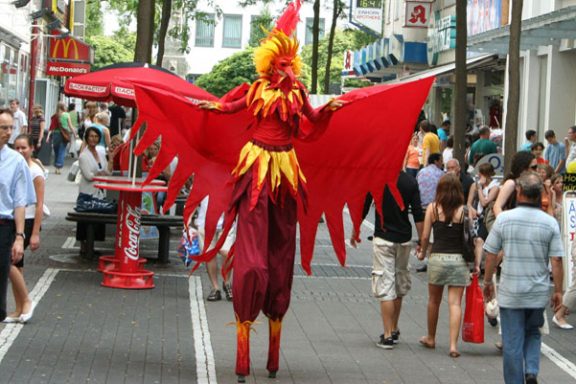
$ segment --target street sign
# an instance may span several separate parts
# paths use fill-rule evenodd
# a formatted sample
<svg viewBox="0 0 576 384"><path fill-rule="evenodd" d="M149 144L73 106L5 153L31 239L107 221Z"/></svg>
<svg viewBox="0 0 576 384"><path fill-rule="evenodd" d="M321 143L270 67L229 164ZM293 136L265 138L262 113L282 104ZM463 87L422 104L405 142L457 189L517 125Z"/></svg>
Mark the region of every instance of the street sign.
<svg viewBox="0 0 576 384"><path fill-rule="evenodd" d="M351 0L350 17L352 22L365 26L380 35L382 34L383 14L383 0Z"/></svg>

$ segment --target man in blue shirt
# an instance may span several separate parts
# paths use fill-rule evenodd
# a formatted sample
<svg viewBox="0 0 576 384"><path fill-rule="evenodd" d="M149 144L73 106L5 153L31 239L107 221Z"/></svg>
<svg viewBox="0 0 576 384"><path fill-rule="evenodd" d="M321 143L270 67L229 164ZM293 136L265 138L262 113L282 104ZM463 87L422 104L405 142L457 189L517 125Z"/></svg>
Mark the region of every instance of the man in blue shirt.
<svg viewBox="0 0 576 384"><path fill-rule="evenodd" d="M522 145L520 149L520 151L526 151L530 152L532 148L532 145L536 143L537 142L537 138L536 131L534 130L529 130L525 132L525 135L527 142Z"/></svg>
<svg viewBox="0 0 576 384"><path fill-rule="evenodd" d="M554 130L547 130L545 133L545 139L547 140L548 144L544 152L544 159L548 161L550 166L554 169L554 173L564 173L565 169L566 152L564 144L559 142L556 138Z"/></svg>
<svg viewBox="0 0 576 384"><path fill-rule="evenodd" d="M0 109L0 322L6 318L6 303L8 276L11 264L20 261L24 252L24 243L25 207L36 202L35 192L29 169L22 155L7 146L14 127L14 120L12 112L8 109Z"/></svg>
<svg viewBox="0 0 576 384"><path fill-rule="evenodd" d="M540 205L543 185L539 176L532 172L525 172L516 180L517 207L499 214L484 245L484 249L487 253L485 266L484 291L486 301L492 300L494 293L492 280L498 253L503 249L504 255L498 294L502 332L503 350L503 368L505 384L525 383L536 384L539 370L541 343L541 335L539 329L544 323L544 310L550 300L550 276L548 265L552 267L554 290L552 297L552 306L555 311L562 305L562 294L563 272L562 259L564 253L558 224L554 218L541 210Z"/></svg>

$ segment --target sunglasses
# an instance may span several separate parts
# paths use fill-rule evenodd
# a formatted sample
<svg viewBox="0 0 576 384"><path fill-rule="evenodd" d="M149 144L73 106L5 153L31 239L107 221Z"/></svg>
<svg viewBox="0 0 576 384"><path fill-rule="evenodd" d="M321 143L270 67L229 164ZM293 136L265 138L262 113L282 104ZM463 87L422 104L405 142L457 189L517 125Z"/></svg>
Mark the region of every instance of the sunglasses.
<svg viewBox="0 0 576 384"><path fill-rule="evenodd" d="M531 164L530 169L535 170L537 169L538 165L536 164L537 165L532 165Z"/></svg>

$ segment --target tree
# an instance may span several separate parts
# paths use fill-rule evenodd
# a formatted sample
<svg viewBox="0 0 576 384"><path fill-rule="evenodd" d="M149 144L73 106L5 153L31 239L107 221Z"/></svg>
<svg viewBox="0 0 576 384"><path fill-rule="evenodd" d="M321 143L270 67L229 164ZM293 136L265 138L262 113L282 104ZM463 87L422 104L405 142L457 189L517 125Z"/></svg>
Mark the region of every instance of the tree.
<svg viewBox="0 0 576 384"><path fill-rule="evenodd" d="M252 83L257 76L255 67L253 63L253 48L248 48L221 61L213 67L212 71L199 77L194 84L218 96L222 96L227 92L237 86L245 82Z"/></svg>
<svg viewBox="0 0 576 384"><path fill-rule="evenodd" d="M154 0L139 0L137 11L137 34L135 52L134 61L139 62L151 63L152 50L154 25L155 5Z"/></svg>
<svg viewBox="0 0 576 384"><path fill-rule="evenodd" d="M341 81L341 75L344 65L344 54L347 49L359 49L373 42L376 38L360 30L347 30L343 31L336 29L334 34L334 38L332 52L329 56L328 51L329 39L325 38L320 41L318 47L318 82L325 84L327 62L328 56L331 60L330 73L330 86L340 85ZM312 45L305 45L302 50L302 60L306 65L303 69L301 79L306 86L310 88L311 69L312 57Z"/></svg>
<svg viewBox="0 0 576 384"><path fill-rule="evenodd" d="M456 33L455 88L454 98L455 96L454 127L454 148L453 150L454 158L458 160L460 164L464 164L465 148L465 132L467 125L467 105L466 101L467 87L467 61L466 57L467 43L467 0L456 0Z"/></svg>
<svg viewBox="0 0 576 384"><path fill-rule="evenodd" d="M339 0L334 0L333 6L333 10L332 21L329 36L326 65L325 68L324 84L323 91L326 95L330 93L330 82L331 74L330 72L332 63L333 49L336 27L337 21L340 15L343 10L344 4Z"/></svg>
<svg viewBox="0 0 576 384"><path fill-rule="evenodd" d="M172 0L163 0L161 18L159 31L158 36L158 48L156 61L156 65L162 66L163 59L165 48L165 39L167 34L168 28L170 22L172 10Z"/></svg>
<svg viewBox="0 0 576 384"><path fill-rule="evenodd" d="M254 47L258 46L261 40L267 36L267 31L271 30L273 26L274 18L266 7L258 16L254 17L251 21L251 32L249 42L249 46Z"/></svg>
<svg viewBox="0 0 576 384"><path fill-rule="evenodd" d="M523 0L514 0L512 3L512 9L510 26L508 64L508 96L506 109L505 128L504 136L505 140L504 147L504 166L506 174L511 171L512 155L516 152L520 91L520 41L522 17Z"/></svg>
<svg viewBox="0 0 576 384"><path fill-rule="evenodd" d="M128 49L119 42L113 37L101 35L91 36L86 38L86 42L94 48L95 54L93 69L98 69L108 65L120 62L129 62L133 60L134 51Z"/></svg>
<svg viewBox="0 0 576 384"><path fill-rule="evenodd" d="M85 37L97 36L103 34L103 15L100 6L100 0L87 0L86 5L86 20Z"/></svg>
<svg viewBox="0 0 576 384"><path fill-rule="evenodd" d="M313 18L312 35L313 40L312 43L311 82L311 93L316 95L318 84L318 53L319 33L320 27L319 29L320 16L319 18L320 7L320 0L314 0L313 8L314 14Z"/></svg>

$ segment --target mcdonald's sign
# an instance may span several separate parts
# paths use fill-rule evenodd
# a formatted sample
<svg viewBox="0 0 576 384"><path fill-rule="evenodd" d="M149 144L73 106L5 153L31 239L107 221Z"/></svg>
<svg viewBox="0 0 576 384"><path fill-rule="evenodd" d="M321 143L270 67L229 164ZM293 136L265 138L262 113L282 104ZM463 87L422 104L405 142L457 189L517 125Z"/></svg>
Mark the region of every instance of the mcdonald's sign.
<svg viewBox="0 0 576 384"><path fill-rule="evenodd" d="M89 45L71 36L60 38L57 36L52 36L50 40L48 60L84 63L92 63L92 49Z"/></svg>

